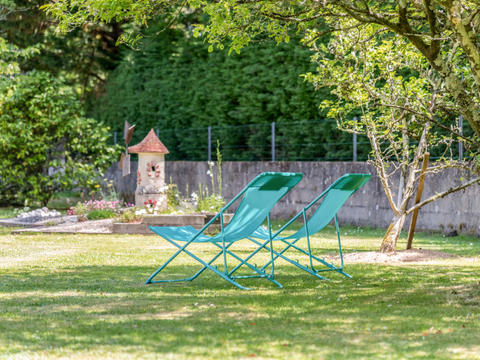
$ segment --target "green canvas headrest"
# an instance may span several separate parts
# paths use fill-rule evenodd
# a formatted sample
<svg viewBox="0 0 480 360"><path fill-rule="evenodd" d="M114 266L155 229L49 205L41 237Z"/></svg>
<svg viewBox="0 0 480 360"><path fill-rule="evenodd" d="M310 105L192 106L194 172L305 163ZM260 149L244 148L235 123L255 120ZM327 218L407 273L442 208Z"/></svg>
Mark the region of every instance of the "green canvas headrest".
<svg viewBox="0 0 480 360"><path fill-rule="evenodd" d="M359 188L369 180L371 176L370 174L345 174L335 182L332 186L333 189L343 190L350 191L356 190Z"/></svg>
<svg viewBox="0 0 480 360"><path fill-rule="evenodd" d="M295 186L302 178L304 174L298 173L276 172L266 172L261 174L251 183L250 187L257 187L260 189L258 190L277 191L286 187L291 188Z"/></svg>

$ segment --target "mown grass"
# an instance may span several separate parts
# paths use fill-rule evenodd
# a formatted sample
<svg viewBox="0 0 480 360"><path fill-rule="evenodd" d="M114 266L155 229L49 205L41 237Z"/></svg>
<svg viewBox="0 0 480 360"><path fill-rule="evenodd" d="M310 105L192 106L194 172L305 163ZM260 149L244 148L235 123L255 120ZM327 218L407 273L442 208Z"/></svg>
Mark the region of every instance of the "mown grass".
<svg viewBox="0 0 480 360"><path fill-rule="evenodd" d="M479 239L471 237L445 238L438 235L419 234L415 241L417 247L446 251L467 256L430 265L410 264L391 266L372 264L345 264L353 279L347 279L338 274L328 273L329 281L320 281L286 263L278 262L277 278L286 288L279 289L264 279L243 280L242 284L252 287L252 291L239 290L208 271L193 282L147 286L142 283L154 269L174 251L162 238L151 236L90 235L12 235L5 231L0 236L0 358L79 359L247 359L369 359L373 358L466 359L480 358L480 330ZM345 252L377 250L381 238L382 230L341 227ZM328 228L313 241L315 252L333 253L335 241L334 228ZM190 258L182 257L170 267L169 276L181 276L193 273L199 268ZM214 254L213 247L195 246L194 251L205 259ZM244 242L236 245L237 253L246 256L252 248ZM260 264L267 258L263 256L255 260Z"/></svg>

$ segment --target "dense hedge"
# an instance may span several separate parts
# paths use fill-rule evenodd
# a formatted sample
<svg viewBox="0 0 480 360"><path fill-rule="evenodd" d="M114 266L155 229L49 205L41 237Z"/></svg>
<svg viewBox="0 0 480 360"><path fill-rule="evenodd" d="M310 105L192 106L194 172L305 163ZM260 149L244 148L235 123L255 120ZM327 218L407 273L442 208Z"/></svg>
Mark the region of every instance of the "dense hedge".
<svg viewBox="0 0 480 360"><path fill-rule="evenodd" d="M134 141L139 141L151 127L159 130L161 139L170 150L169 159L205 160L207 153L207 126L213 126L212 137L214 144L219 138L225 160L256 160L269 159L271 151L271 122L276 121L277 160L351 159L351 135L337 131L335 121L323 120L324 116L317 108L320 101L329 96L328 89L314 91L312 85L304 82L300 74L312 70L309 51L294 41L288 44L277 45L270 40L260 41L237 54L228 55L227 51L217 51L209 53L202 39L195 39L181 31L162 31L162 25L150 27L138 49L124 51L121 63L109 78L105 94L95 104L93 116L109 125L120 134L125 120L137 125Z"/></svg>

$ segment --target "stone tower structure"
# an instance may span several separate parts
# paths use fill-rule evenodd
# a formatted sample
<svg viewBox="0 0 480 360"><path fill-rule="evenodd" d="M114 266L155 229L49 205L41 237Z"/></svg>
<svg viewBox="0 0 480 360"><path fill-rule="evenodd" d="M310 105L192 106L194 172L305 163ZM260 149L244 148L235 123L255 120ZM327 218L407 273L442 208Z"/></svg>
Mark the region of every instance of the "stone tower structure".
<svg viewBox="0 0 480 360"><path fill-rule="evenodd" d="M167 202L165 178L165 156L169 151L156 135L152 128L147 136L138 144L128 148L129 153L138 153L137 186L135 194L135 205L143 208L145 201L151 200L156 200L159 211L167 208Z"/></svg>

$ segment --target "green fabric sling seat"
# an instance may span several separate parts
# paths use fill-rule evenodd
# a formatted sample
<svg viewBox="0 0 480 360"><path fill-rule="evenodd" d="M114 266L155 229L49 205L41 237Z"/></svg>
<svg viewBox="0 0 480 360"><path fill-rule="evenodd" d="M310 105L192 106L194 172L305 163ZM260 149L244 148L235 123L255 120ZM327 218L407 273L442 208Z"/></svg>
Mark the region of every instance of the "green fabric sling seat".
<svg viewBox="0 0 480 360"><path fill-rule="evenodd" d="M258 240L273 239L275 241L279 241L286 245L281 252L272 250L275 257L261 268L262 271L277 259L281 258L309 273L321 279L326 279L318 273L328 271L336 271L350 278L351 276L343 271L343 258L337 214L346 201L361 187L370 180L371 174L346 174L336 180L336 181L276 232L272 236L270 231L261 226L248 238L257 245L262 243ZM333 218L335 221L338 245L340 257L340 266L336 266L319 257L313 255L311 249L310 236L322 230ZM285 255L286 251L292 248L309 257L309 266L305 266ZM304 225L296 232L289 236L281 237L280 234L292 223L300 217L303 217ZM295 244L302 238L306 238L307 242L307 249L305 250ZM317 203L322 200L312 215L307 219L307 211ZM314 261L323 265L327 268L317 270L314 265Z"/></svg>
<svg viewBox="0 0 480 360"><path fill-rule="evenodd" d="M269 274L235 254L230 248L234 243L249 236L267 219L270 225L270 212L276 203L282 198L301 180L303 175L299 173L266 172L257 176L214 217L199 231L191 226L173 227L162 227L148 226L151 230L178 248L177 252L173 255L147 279L146 284L166 282L187 281L195 280L207 268L232 284L242 289L248 289L239 284L236 280L247 276L233 276L234 271L228 271L227 264L227 255L231 256L240 261L240 265L245 265L255 272L255 275L247 277L264 277L278 286L283 286L274 279L274 263L272 262L272 269ZM199 271L192 276L185 279L153 280L179 253L184 253L196 260L203 266ZM206 262L186 248L193 243L206 243L211 244L221 250L211 259ZM241 197L241 201L229 224L224 227L223 220L223 213ZM220 219L221 229L220 233L212 237L202 234L218 217ZM213 262L223 254L224 268L223 272L212 266ZM265 244L259 243L260 250L272 239L265 240ZM271 259L273 259L273 252L271 251ZM178 242L186 243L182 245Z"/></svg>

